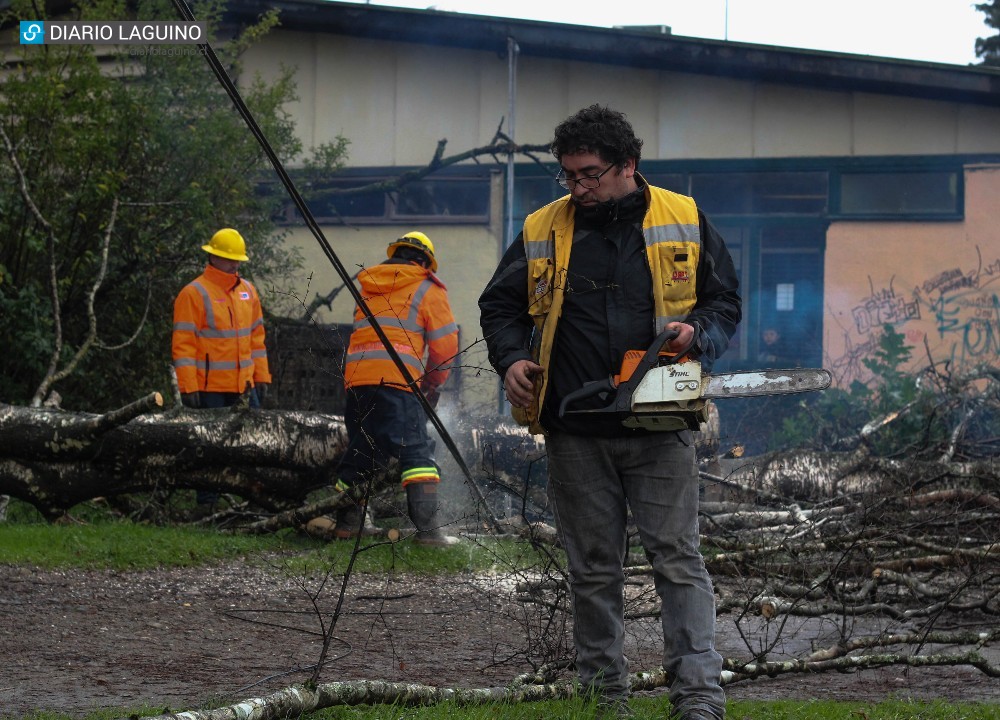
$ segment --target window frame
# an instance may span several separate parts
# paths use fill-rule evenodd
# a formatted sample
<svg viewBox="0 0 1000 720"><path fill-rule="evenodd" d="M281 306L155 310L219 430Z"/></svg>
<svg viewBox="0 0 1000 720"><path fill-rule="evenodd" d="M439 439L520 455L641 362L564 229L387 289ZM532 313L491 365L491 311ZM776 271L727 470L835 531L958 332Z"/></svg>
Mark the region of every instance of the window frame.
<svg viewBox="0 0 1000 720"><path fill-rule="evenodd" d="M855 167L839 168L831 174L830 185L830 218L836 220L885 221L960 221L964 219L965 190L964 163L930 163L908 164L890 163L875 165L859 164ZM893 174L899 176L907 175L916 176L937 175L947 173L954 173L956 183L953 210L938 210L927 212L915 212L911 211L893 212L876 211L872 212L844 210L843 206L844 200L844 179L849 176L882 175Z"/></svg>
<svg viewBox="0 0 1000 720"><path fill-rule="evenodd" d="M1000 163L1000 155L994 154L928 156L817 157L707 160L642 160L638 171L658 186L657 176L671 176L672 184L679 181L684 189L670 188L691 196L693 175L729 174L827 172L827 201L823 212L726 213L705 209L711 217L816 217L831 221L845 220L872 221L960 221L964 219L965 186L964 167L980 163ZM938 173L955 172L956 186L953 211L943 212L852 213L842 211L842 181L844 176L857 173ZM520 163L515 166L515 186L519 180L549 177L555 189L552 200L567 193L553 181L559 166L554 161L540 165L536 163ZM515 207L515 222L522 221L527 213L537 208Z"/></svg>
<svg viewBox="0 0 1000 720"><path fill-rule="evenodd" d="M470 167L454 166L430 174L411 182L481 184L486 207L481 214L408 214L400 212L398 194L393 191L383 191L383 209L381 215L352 215L318 214L310 203L310 208L317 223L325 225L377 225L400 226L431 223L449 225L489 225L493 203L491 181L496 169L484 166ZM423 168L398 167L394 168L350 168L339 171L331 176L330 181L337 184L355 186L394 181L409 172L419 171ZM304 221L291 199L286 199L274 216L274 221L281 226L304 225ZM303 170L289 172L296 186L305 185ZM307 204L309 190L300 190Z"/></svg>

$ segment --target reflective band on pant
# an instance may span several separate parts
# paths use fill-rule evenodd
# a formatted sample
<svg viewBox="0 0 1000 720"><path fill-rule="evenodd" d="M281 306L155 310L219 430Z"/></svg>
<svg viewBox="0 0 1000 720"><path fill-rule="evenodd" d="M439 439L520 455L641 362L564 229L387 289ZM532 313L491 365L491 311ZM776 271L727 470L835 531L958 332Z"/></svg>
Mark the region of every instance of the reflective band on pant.
<svg viewBox="0 0 1000 720"><path fill-rule="evenodd" d="M402 485L405 486L411 483L424 482L440 482L440 476L436 467L431 466L429 467L421 467L408 469L401 474Z"/></svg>

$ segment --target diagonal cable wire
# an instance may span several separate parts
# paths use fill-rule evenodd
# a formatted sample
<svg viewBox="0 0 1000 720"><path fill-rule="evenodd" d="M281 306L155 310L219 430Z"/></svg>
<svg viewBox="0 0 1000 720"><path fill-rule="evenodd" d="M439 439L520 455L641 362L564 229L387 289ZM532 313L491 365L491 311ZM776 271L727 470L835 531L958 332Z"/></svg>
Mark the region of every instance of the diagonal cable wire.
<svg viewBox="0 0 1000 720"><path fill-rule="evenodd" d="M402 374L412 392L416 395L428 417L464 474L482 512L486 515L495 530L502 532L499 522L493 513L451 436L379 324L359 291L354 285L350 275L332 248L318 224L250 110L210 44L206 42L198 45L204 54L213 72L226 91L242 118L260 145L309 229L376 333L390 357ZM173 0L174 6L184 20L192 22L197 21L186 0Z"/></svg>

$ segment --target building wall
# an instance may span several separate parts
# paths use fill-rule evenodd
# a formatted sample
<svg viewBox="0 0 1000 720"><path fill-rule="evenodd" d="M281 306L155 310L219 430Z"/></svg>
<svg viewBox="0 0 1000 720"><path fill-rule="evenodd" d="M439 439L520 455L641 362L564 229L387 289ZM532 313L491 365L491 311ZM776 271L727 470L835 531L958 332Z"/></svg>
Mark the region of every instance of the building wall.
<svg viewBox="0 0 1000 720"><path fill-rule="evenodd" d="M861 360L877 348L884 323L891 323L913 349L913 368L927 366L928 356L936 362L951 361L953 370L982 362L995 363L1000 349L1000 226L996 220L996 198L1000 196L1000 165L979 165L966 168L965 220L961 222L890 223L886 222L838 222L829 227L825 263L824 364L833 371L842 385L867 376Z"/></svg>
<svg viewBox="0 0 1000 720"><path fill-rule="evenodd" d="M626 112L645 143L644 157L651 159L761 158L822 156L909 155L1000 152L1000 109L894 96L772 84L703 75L626 68L583 61L520 57L518 63L515 138L523 144L546 144L555 124L582 107L598 101ZM294 109L306 149L342 135L351 140L349 165L360 166L424 165L430 159L439 140L446 139L449 154L488 144L507 113L507 59L497 53L277 30L246 54L246 73L273 74L280 63L296 66L301 99Z"/></svg>

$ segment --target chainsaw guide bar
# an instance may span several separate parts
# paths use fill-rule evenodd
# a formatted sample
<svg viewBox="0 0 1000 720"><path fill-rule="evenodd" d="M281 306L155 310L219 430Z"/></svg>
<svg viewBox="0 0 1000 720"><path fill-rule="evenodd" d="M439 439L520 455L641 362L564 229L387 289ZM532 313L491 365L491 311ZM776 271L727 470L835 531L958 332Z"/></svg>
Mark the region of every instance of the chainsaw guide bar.
<svg viewBox="0 0 1000 720"><path fill-rule="evenodd" d="M727 373L705 376L703 385L702 396L707 399L737 397L751 397L786 394L823 390L829 387L832 379L830 373L824 369L796 368L794 369L773 369Z"/></svg>
<svg viewBox="0 0 1000 720"><path fill-rule="evenodd" d="M620 374L600 381L590 382L561 399L558 416L576 415L611 414L619 418L623 426L657 431L698 430L707 419L707 401L717 399L746 398L799 393L824 390L831 385L832 376L826 369L817 368L767 369L714 374L703 373L700 361L688 357L689 347L680 352L664 354L660 349L678 334L675 330L665 330L645 352L629 351ZM568 406L595 395L611 399L603 408L567 410Z"/></svg>

